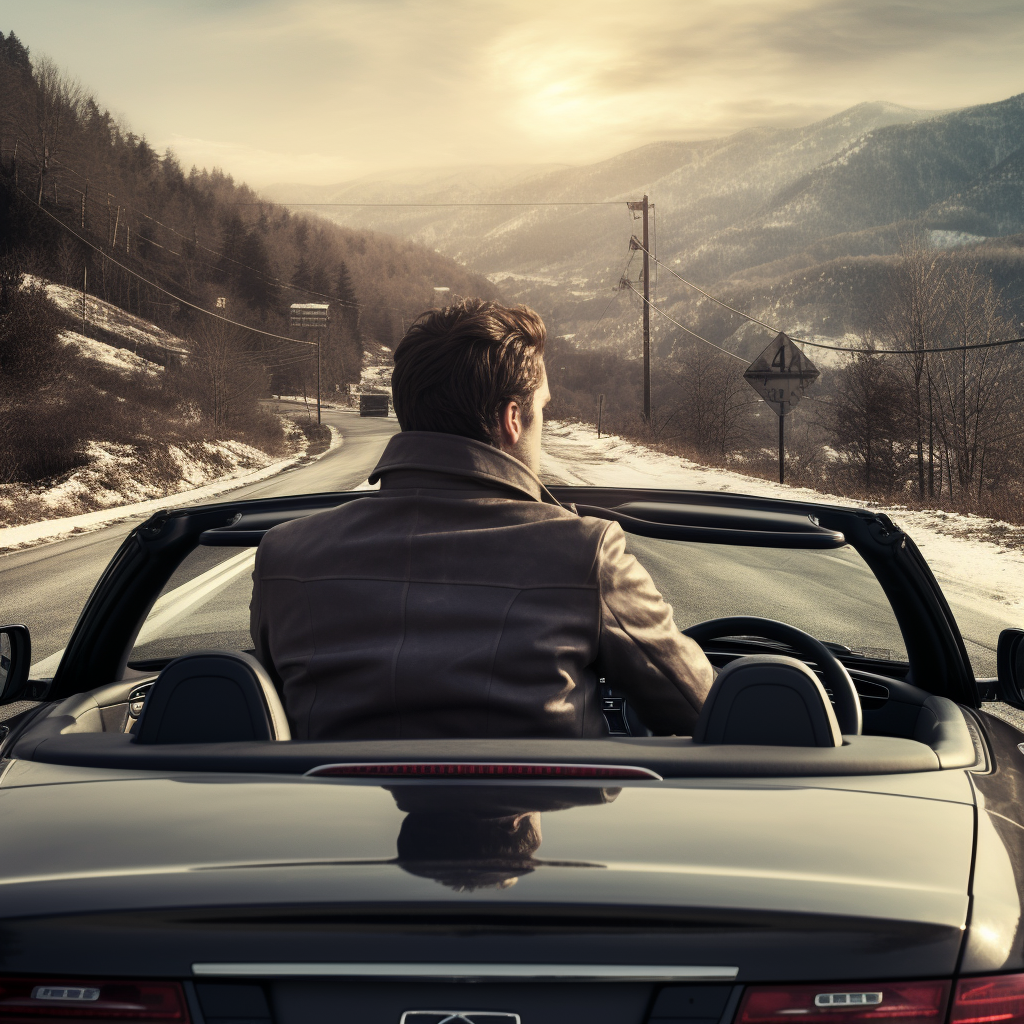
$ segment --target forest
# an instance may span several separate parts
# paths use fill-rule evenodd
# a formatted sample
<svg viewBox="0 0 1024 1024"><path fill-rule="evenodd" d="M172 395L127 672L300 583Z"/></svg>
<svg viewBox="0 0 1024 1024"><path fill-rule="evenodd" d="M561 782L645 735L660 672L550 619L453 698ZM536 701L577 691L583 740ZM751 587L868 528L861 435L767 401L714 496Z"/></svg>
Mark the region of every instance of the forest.
<svg viewBox="0 0 1024 1024"><path fill-rule="evenodd" d="M818 364L822 375L787 419L786 481L832 494L981 514L1018 524L1024 520L1024 344L1014 343L1024 330L986 267L969 251L936 250L910 236L895 255L870 261L872 283L848 309L852 339L842 354L808 345L803 351ZM599 395L603 395L603 427L701 462L770 478L777 476L777 418L741 376L752 356L740 356L694 339L672 325L661 325L653 353L651 422L640 416L642 379L637 353L607 347L589 348L573 339L554 338L547 361L552 373L552 416L596 423ZM694 333L719 345L735 334L737 317L704 297L677 313ZM752 355L772 339L769 333L750 324L742 336Z"/></svg>
<svg viewBox="0 0 1024 1024"><path fill-rule="evenodd" d="M44 386L26 371L22 353L34 331L55 339L75 325L40 296L19 296L26 275L80 289L158 324L184 341L188 356L162 376L162 391L120 384L120 397L136 407L138 424L117 434L137 438L160 429L196 436L244 436L266 446L274 433L257 403L268 394L313 394L316 378L314 347L282 339L314 340L316 332L289 324L292 303L329 303L331 322L322 337L321 386L325 395L343 395L360 377L366 345L393 347L412 318L433 304L434 287L448 287L453 294L498 295L486 279L424 247L382 235L339 227L314 216L294 215L219 169L183 168L172 152L157 153L146 139L102 107L86 88L48 58L35 58L13 32L0 38L0 368L9 384L0 400L0 483L52 476L81 463L83 444L105 428L104 389L74 386L84 372L82 362L49 343L56 379Z"/></svg>

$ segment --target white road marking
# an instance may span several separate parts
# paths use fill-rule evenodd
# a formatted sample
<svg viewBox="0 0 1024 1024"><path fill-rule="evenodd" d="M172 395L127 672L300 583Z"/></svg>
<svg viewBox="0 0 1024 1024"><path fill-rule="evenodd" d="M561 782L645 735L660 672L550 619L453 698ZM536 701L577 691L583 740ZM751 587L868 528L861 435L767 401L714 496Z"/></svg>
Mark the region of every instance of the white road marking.
<svg viewBox="0 0 1024 1024"><path fill-rule="evenodd" d="M184 615L196 605L206 600L246 571L251 572L255 561L256 547L247 548L160 597L154 605L136 640L137 645L159 635L171 623ZM32 665L30 669L30 676L34 679L44 679L52 677L58 666L66 648L62 649Z"/></svg>

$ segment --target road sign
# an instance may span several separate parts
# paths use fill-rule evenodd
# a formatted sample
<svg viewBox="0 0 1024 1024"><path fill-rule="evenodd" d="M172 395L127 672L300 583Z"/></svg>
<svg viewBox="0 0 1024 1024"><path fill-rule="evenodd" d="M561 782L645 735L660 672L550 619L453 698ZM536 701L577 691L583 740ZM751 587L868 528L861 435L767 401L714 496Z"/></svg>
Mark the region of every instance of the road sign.
<svg viewBox="0 0 1024 1024"><path fill-rule="evenodd" d="M742 376L755 389L780 417L786 415L799 402L808 386L820 375L818 370L792 340L783 333L779 334L752 363Z"/></svg>
<svg viewBox="0 0 1024 1024"><path fill-rule="evenodd" d="M290 305L290 319L292 327L317 327L326 326L329 322L329 304L313 303L295 303Z"/></svg>

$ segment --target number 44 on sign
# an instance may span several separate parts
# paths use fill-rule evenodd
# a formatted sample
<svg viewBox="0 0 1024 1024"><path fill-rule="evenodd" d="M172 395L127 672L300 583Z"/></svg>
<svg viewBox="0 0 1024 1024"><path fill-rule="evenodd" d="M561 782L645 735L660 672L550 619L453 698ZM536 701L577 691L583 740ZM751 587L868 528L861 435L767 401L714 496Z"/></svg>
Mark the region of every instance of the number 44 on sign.
<svg viewBox="0 0 1024 1024"><path fill-rule="evenodd" d="M762 397L780 417L786 415L802 398L805 390L820 375L818 370L790 338L783 333L779 334L750 365L744 373L744 378Z"/></svg>

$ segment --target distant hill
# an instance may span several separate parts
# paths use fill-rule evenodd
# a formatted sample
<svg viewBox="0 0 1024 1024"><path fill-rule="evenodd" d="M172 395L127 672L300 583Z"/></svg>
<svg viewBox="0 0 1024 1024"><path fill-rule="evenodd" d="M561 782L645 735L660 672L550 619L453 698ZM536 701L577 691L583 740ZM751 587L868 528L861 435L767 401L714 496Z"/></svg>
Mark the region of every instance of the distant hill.
<svg viewBox="0 0 1024 1024"><path fill-rule="evenodd" d="M877 284L885 262L912 235L933 248L978 248L977 256L1015 304L1024 304L1017 279L1021 250L1016 243L996 244L1024 230L1024 95L956 111L913 110L884 102L865 103L800 129L753 128L722 139L654 143L595 164L511 177L488 191L478 183L459 191L459 175L450 174L446 192L492 203L599 202L615 205L417 210L323 208L323 214L340 223L358 223L422 241L488 275L508 294L537 305L557 332L613 342L632 333L637 311L626 298L614 299L631 232L640 226L624 209L624 202L647 193L656 206L653 242L662 261L692 281L747 302L750 312L788 311L790 329L795 323L837 338L856 328L856 308ZM746 328L695 303L695 295L661 269L658 301L678 314L692 315L721 341ZM307 203L334 193L331 189L301 191ZM282 202L298 194L281 185L272 196ZM373 194L372 183L363 181L359 194ZM640 260L635 259L629 276L635 284ZM829 282L828 287L810 288L815 279Z"/></svg>
<svg viewBox="0 0 1024 1024"><path fill-rule="evenodd" d="M288 307L292 302L332 301L336 341L356 353L363 337L392 346L410 319L433 303L434 287L448 287L452 293L497 296L497 289L482 277L431 247L321 220L313 213L293 214L262 201L254 191L221 170L184 169L171 152L157 154L145 139L126 128L66 74L45 59L34 61L15 34L0 35L0 259L7 277L28 271L64 284L80 284L86 268L92 293L181 332L189 312L174 296L206 309L224 308L232 318L277 333L287 328ZM336 379L359 380L360 361L339 351ZM58 221L82 236L88 244L77 241ZM148 286L149 280L171 295Z"/></svg>
<svg viewBox="0 0 1024 1024"><path fill-rule="evenodd" d="M659 207L662 250L675 250L724 229L754 213L780 191L877 128L932 117L934 112L912 110L885 103L866 103L821 122L799 129L754 128L726 138L703 141L654 143L585 167L565 167L512 179L492 189L462 189L463 200L495 203L622 202L648 192ZM488 274L553 272L557 274L601 273L600 266L624 254L630 226L621 206L542 208L525 205L518 209L501 208L373 211L324 207L321 213L339 223L359 223L427 242ZM343 186L314 189L277 186L263 192L276 201L337 202ZM364 180L357 193L400 201L406 197L382 185L376 191Z"/></svg>
<svg viewBox="0 0 1024 1024"><path fill-rule="evenodd" d="M985 205L996 197L980 181L1018 149L1024 125L1024 95L996 103L954 112L911 123L890 125L867 131L835 155L775 193L766 205L748 217L739 218L699 246L683 245L672 255L680 258L703 279L710 280L799 253L808 245L826 238L916 220L925 228L950 225L940 206L966 189L973 189L975 201Z"/></svg>

